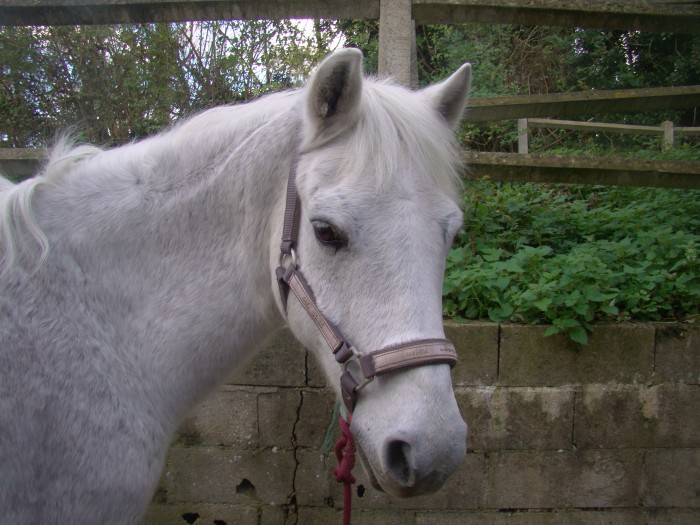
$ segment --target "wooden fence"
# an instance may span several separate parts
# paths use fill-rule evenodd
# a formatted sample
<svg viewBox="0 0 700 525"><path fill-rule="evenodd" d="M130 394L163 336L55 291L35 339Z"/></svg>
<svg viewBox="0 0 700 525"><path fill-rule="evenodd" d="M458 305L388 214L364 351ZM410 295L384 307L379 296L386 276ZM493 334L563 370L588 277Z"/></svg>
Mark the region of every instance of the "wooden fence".
<svg viewBox="0 0 700 525"><path fill-rule="evenodd" d="M357 0L350 2L338 0L172 0L4 0L0 5L0 25L127 23L215 19L308 18L380 18L379 73L408 85L416 84L415 49L415 23L502 23L567 26L688 33L700 33L700 3L692 0L530 0L525 3L512 0ZM700 163L676 163L647 161L641 164L626 162L624 171L612 167L616 162L608 159L537 158L525 155L469 153L464 155L471 164L464 177L487 176L497 180L545 180L552 182L647 185L692 188L700 188ZM700 107L700 85L687 87L475 99L471 103L466 119L473 122L493 120L568 116L606 112L623 112L656 109L683 109ZM34 172L43 153L0 149L0 171L12 176L22 176Z"/></svg>
<svg viewBox="0 0 700 525"><path fill-rule="evenodd" d="M655 135L661 137L661 148L667 150L673 147L676 137L685 136L700 136L700 127L676 127L672 121L663 121L660 126L634 125L585 121L578 121L555 119L518 119L518 153L525 154L529 153L529 129L558 129L596 133L612 133L634 135Z"/></svg>

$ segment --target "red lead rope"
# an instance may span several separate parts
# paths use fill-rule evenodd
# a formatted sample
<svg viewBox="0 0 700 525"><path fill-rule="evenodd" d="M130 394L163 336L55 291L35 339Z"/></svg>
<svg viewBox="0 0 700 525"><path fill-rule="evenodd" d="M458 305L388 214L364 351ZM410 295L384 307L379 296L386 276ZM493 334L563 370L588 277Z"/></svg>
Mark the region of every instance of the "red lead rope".
<svg viewBox="0 0 700 525"><path fill-rule="evenodd" d="M352 485L357 481L351 472L355 464L355 452L354 439L350 429L351 415L347 414L347 422L341 415L338 419L342 434L341 438L336 443L334 449L339 466L333 469L337 482L343 483L344 493L343 516L343 525L350 525L351 521L351 509Z"/></svg>

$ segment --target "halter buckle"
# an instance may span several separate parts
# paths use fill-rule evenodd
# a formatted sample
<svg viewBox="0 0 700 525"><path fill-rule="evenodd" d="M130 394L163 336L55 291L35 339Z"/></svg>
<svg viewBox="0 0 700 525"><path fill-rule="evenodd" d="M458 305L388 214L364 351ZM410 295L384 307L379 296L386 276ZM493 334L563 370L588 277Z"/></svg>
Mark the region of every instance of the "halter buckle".
<svg viewBox="0 0 700 525"><path fill-rule="evenodd" d="M341 364L341 369L344 374L348 374L352 377L356 384L353 390L354 392L358 392L364 388L369 383L374 380L374 375L366 376L362 366L361 359L364 355L353 346L348 349L353 353L346 361ZM352 372L348 370L349 366L354 361L362 377L361 381L358 382Z"/></svg>
<svg viewBox="0 0 700 525"><path fill-rule="evenodd" d="M361 359L364 355L353 347L349 347L352 354L348 359L341 363L342 374L340 379L341 395L344 403L348 411L352 413L356 404L358 396L358 392L364 388L369 383L374 380L374 375L367 376L362 368ZM354 362L362 378L359 382L349 369L350 364Z"/></svg>

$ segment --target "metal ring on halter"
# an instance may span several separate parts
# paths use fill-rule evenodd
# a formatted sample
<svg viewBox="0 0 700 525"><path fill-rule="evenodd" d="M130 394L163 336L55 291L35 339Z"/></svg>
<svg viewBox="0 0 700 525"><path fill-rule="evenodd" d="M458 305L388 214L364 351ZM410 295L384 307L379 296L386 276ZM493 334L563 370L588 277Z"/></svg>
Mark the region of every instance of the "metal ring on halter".
<svg viewBox="0 0 700 525"><path fill-rule="evenodd" d="M296 269L298 264L296 251L292 248L290 250L290 254L282 253L281 252L280 259L280 266L284 267L285 266L284 262L287 257L291 257L291 266Z"/></svg>
<svg viewBox="0 0 700 525"><path fill-rule="evenodd" d="M355 349L355 347L350 347L349 349L352 353L351 357L341 364L341 369L343 373L349 372L348 371L349 364L353 361L356 361L360 372L363 378L361 382L360 380L357 385L354 389L354 392L358 392L364 388L368 384L374 380L374 376L368 377L364 376L359 359L365 355ZM350 374L356 381L356 378L350 373Z"/></svg>

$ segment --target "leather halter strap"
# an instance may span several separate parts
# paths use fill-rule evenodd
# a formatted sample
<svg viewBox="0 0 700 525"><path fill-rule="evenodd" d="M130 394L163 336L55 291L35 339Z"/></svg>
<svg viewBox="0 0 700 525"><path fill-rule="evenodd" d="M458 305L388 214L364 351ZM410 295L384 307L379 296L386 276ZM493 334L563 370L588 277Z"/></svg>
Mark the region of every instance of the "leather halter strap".
<svg viewBox="0 0 700 525"><path fill-rule="evenodd" d="M387 347L365 354L358 351L348 343L339 330L318 308L312 289L297 266L295 247L298 237L300 204L296 187L296 174L299 157L297 153L292 161L288 180L281 249L281 262L275 273L280 287L281 298L286 311L289 289L293 293L315 324L336 360L342 366L343 372L340 380L342 398L348 411L352 412L356 404L359 391L377 376L408 368L432 364L448 364L452 367L456 364L457 356L455 349L451 342L445 339L431 339L417 340ZM285 267L285 259L291 259ZM352 362L357 364L351 369Z"/></svg>

